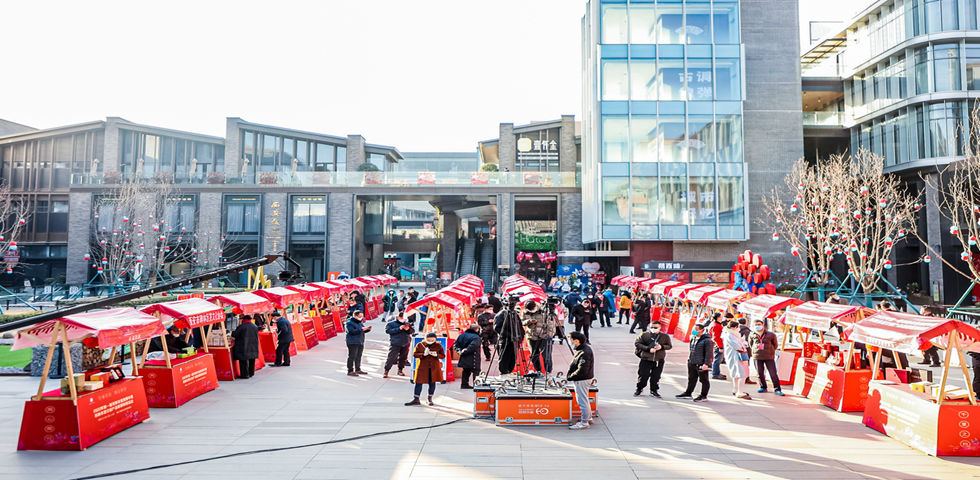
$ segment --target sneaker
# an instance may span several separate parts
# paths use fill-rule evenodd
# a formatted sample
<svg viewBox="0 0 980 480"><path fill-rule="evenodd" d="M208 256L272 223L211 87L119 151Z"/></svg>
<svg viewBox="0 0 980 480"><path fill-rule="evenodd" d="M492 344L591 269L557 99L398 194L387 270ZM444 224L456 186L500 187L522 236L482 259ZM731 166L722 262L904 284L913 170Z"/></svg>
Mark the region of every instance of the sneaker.
<svg viewBox="0 0 980 480"><path fill-rule="evenodd" d="M784 396L784 393L780 390L775 390L774 393L775 395L780 396Z"/></svg>
<svg viewBox="0 0 980 480"><path fill-rule="evenodd" d="M569 426L569 429L574 430L588 429L591 426L587 423L582 423L580 422Z"/></svg>
<svg viewBox="0 0 980 480"><path fill-rule="evenodd" d="M354 372L349 372L348 371L347 376L351 376L355 377L359 376Z"/></svg>
<svg viewBox="0 0 980 480"><path fill-rule="evenodd" d="M471 385L461 385L460 389L473 389L473 386Z"/></svg>
<svg viewBox="0 0 980 480"><path fill-rule="evenodd" d="M720 376L714 376L710 377L713 379L720 380L727 380L727 377L723 375L718 375Z"/></svg>
<svg viewBox="0 0 980 480"><path fill-rule="evenodd" d="M676 395L674 396L677 398L688 398L692 397L692 394L690 393L685 393L687 392Z"/></svg>
<svg viewBox="0 0 980 480"><path fill-rule="evenodd" d="M657 398L662 398L659 394L658 392L652 392L651 391L650 396Z"/></svg>
<svg viewBox="0 0 980 480"><path fill-rule="evenodd" d="M389 378L389 372L387 371L385 371L383 375L383 378Z"/></svg>
<svg viewBox="0 0 980 480"><path fill-rule="evenodd" d="M633 396L636 397L641 396L642 392L641 390L635 390Z"/></svg>
<svg viewBox="0 0 980 480"><path fill-rule="evenodd" d="M398 375L401 376L406 376L405 372L402 370L398 370Z"/></svg>
<svg viewBox="0 0 980 480"><path fill-rule="evenodd" d="M359 375L367 375L368 373L361 370L357 370L353 373L355 373Z"/></svg>
<svg viewBox="0 0 980 480"><path fill-rule="evenodd" d="M694 402L702 402L707 401L707 397L702 396L698 396L693 399Z"/></svg>
<svg viewBox="0 0 980 480"><path fill-rule="evenodd" d="M430 407L431 406L435 405L433 399L433 395L432 397L431 395L427 397L427 403Z"/></svg>
<svg viewBox="0 0 980 480"><path fill-rule="evenodd" d="M941 367L942 365L938 363L934 363L929 366L931 367Z"/></svg>
<svg viewBox="0 0 980 480"><path fill-rule="evenodd" d="M761 388L757 390L757 393L767 393L768 391L769 390L765 388Z"/></svg>
<svg viewBox="0 0 980 480"><path fill-rule="evenodd" d="M756 383L756 382L749 379L746 379L745 382L745 384L750 385L755 385Z"/></svg>
<svg viewBox="0 0 980 480"><path fill-rule="evenodd" d="M739 399L751 400L751 396L747 393L743 393L743 394L736 397Z"/></svg>
<svg viewBox="0 0 980 480"><path fill-rule="evenodd" d="M413 397L415 398L411 401L404 404L406 406L410 406L421 405L421 403L419 399L419 397Z"/></svg>
<svg viewBox="0 0 980 480"><path fill-rule="evenodd" d="M924 360L916 363L919 365L930 365L930 362L926 360Z"/></svg>

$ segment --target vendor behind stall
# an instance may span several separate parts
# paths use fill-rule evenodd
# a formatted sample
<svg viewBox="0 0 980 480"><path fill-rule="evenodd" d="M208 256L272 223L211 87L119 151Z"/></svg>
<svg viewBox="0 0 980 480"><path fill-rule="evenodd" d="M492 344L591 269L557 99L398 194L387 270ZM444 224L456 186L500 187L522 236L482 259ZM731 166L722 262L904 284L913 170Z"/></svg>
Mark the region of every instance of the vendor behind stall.
<svg viewBox="0 0 980 480"><path fill-rule="evenodd" d="M238 326L232 334L234 341L232 348L233 358L239 362L239 378L245 379L250 378L254 375L255 365L255 361L259 353L259 348L258 329L249 315L243 315Z"/></svg>
<svg viewBox="0 0 980 480"><path fill-rule="evenodd" d="M167 351L171 354L176 354L181 352L190 345L180 338L181 330L175 325L172 325L168 328L167 335L151 338L148 352L164 351L161 339L162 338L166 341Z"/></svg>

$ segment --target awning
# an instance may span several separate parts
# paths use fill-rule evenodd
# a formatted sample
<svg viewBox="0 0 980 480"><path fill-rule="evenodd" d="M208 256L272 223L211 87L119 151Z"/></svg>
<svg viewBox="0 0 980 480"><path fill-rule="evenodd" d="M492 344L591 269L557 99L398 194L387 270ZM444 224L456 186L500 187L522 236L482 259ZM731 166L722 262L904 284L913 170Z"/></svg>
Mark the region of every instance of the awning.
<svg viewBox="0 0 980 480"><path fill-rule="evenodd" d="M610 285L619 286L622 280L626 280L632 276L629 275L618 275L613 277L610 281Z"/></svg>
<svg viewBox="0 0 980 480"><path fill-rule="evenodd" d="M783 318L784 323L825 332L829 330L834 322L843 325L849 325L855 322L862 311L866 314L873 313L870 309L855 305L845 305L814 301L809 301L788 310Z"/></svg>
<svg viewBox="0 0 980 480"><path fill-rule="evenodd" d="M311 301L321 299L328 295L328 292L324 289L308 284L300 284L296 285L292 285L284 287L291 290L302 293L306 301Z"/></svg>
<svg viewBox="0 0 980 480"><path fill-rule="evenodd" d="M664 283L669 281L664 279L650 278L645 278L635 277L634 276L635 280L631 280L629 285L642 290L650 291L653 286Z"/></svg>
<svg viewBox="0 0 980 480"><path fill-rule="evenodd" d="M186 300L161 303L150 305L140 309L144 313L152 315L159 314L166 327L174 323L180 329L195 328L223 321L226 317L223 308L211 302L198 298L193 298Z"/></svg>
<svg viewBox="0 0 980 480"><path fill-rule="evenodd" d="M802 300L794 298L775 295L763 294L740 303L737 308L738 312L748 315L753 321L768 318L772 316L777 312L782 309L804 303Z"/></svg>
<svg viewBox="0 0 980 480"><path fill-rule="evenodd" d="M352 290L367 290L374 287L371 283L372 282L368 282L361 278L354 278L350 279L343 280L344 283L353 287Z"/></svg>
<svg viewBox="0 0 980 480"><path fill-rule="evenodd" d="M709 297L714 294L723 291L723 288L712 286L702 285L690 290L687 290L684 295L684 299L693 302L704 304Z"/></svg>
<svg viewBox="0 0 980 480"><path fill-rule="evenodd" d="M932 343L944 349L949 348L949 337L954 332L958 332L960 337L959 345L965 351L980 352L980 330L958 320L896 312L879 312L851 325L844 333L844 340L858 342L904 353L913 353L928 347Z"/></svg>
<svg viewBox="0 0 980 480"><path fill-rule="evenodd" d="M221 306L233 306L233 313L250 315L270 312L275 309L275 305L267 299L251 292L240 292L215 296L208 300Z"/></svg>
<svg viewBox="0 0 980 480"><path fill-rule="evenodd" d="M155 337L166 334L166 329L160 319L132 308L118 308L109 310L76 314L46 321L18 331L11 351L41 345L50 345L57 323L61 322L67 330L67 335L70 342L82 341L86 346L105 349ZM57 340L61 340L63 335L59 330Z"/></svg>
<svg viewBox="0 0 980 480"><path fill-rule="evenodd" d="M444 292L435 292L412 303L406 307L406 311L409 311L431 303L442 305L450 308L457 309L461 308L463 306L463 302L459 299L453 296L445 294Z"/></svg>
<svg viewBox="0 0 980 480"><path fill-rule="evenodd" d="M694 284L686 284L684 285L677 286L670 288L666 295L670 298L679 299L685 299L686 292L699 288L700 288L700 285Z"/></svg>
<svg viewBox="0 0 980 480"><path fill-rule="evenodd" d="M659 283L658 283L649 288L650 293L657 295L662 295L668 293L672 288L686 284L676 281L664 281Z"/></svg>
<svg viewBox="0 0 980 480"><path fill-rule="evenodd" d="M745 291L726 289L712 295L707 298L707 303L708 307L719 310L727 310L733 303L754 297L752 293Z"/></svg>
<svg viewBox="0 0 980 480"><path fill-rule="evenodd" d="M278 308L285 308L290 305L297 305L305 303L305 294L282 287L272 287L267 289L255 290L253 293L270 301Z"/></svg>
<svg viewBox="0 0 980 480"><path fill-rule="evenodd" d="M532 300L541 304L547 301L547 295L541 292L529 292L524 294L519 297L519 301L523 303Z"/></svg>
<svg viewBox="0 0 980 480"><path fill-rule="evenodd" d="M313 282L309 284L325 290L328 295L338 294L348 292L353 288L349 285L343 284L331 281L326 281L324 282Z"/></svg>

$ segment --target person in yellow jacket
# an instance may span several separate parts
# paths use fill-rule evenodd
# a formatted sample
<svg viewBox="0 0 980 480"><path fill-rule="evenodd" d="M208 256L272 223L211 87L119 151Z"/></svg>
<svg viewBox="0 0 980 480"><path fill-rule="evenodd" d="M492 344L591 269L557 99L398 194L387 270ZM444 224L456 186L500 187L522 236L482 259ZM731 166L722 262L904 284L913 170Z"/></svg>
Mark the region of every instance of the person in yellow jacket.
<svg viewBox="0 0 980 480"><path fill-rule="evenodd" d="M619 300L619 317L617 323L622 325L624 314L626 318L626 323L629 324L630 315L632 307L632 301L627 291L623 291L620 295Z"/></svg>

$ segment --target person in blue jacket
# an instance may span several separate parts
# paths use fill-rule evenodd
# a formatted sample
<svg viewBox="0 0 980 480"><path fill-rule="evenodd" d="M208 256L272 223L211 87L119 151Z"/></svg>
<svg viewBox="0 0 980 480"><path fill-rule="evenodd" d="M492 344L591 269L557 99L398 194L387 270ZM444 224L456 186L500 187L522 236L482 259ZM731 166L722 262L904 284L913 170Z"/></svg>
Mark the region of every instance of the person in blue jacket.
<svg viewBox="0 0 980 480"><path fill-rule="evenodd" d="M277 331L277 338L276 357L274 366L290 366L290 345L294 340L292 326L288 319L281 316L279 312L273 312L271 315L271 321L275 323Z"/></svg>
<svg viewBox="0 0 980 480"><path fill-rule="evenodd" d="M368 373L361 370L361 360L364 344L364 335L371 330L371 326L363 326L364 311L359 310L354 310L349 316L345 325L346 337L346 342L348 349L347 367L348 371L347 375L352 376L365 375Z"/></svg>
<svg viewBox="0 0 980 480"><path fill-rule="evenodd" d="M611 327L611 319L616 317L617 305L616 297L610 288L606 288L601 295L603 298L602 306L604 315L600 315L601 326ZM603 316L605 319L605 325L602 325Z"/></svg>

